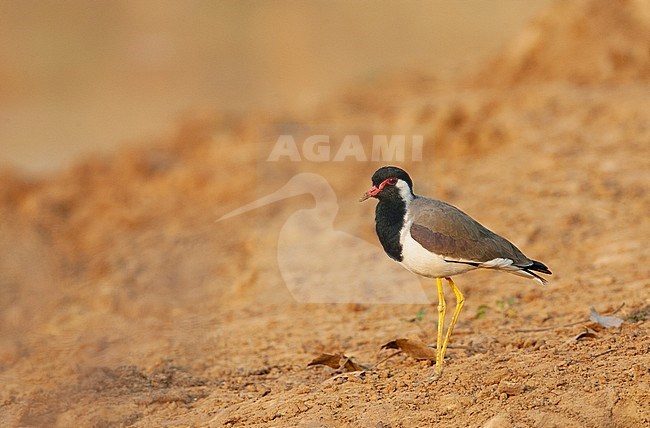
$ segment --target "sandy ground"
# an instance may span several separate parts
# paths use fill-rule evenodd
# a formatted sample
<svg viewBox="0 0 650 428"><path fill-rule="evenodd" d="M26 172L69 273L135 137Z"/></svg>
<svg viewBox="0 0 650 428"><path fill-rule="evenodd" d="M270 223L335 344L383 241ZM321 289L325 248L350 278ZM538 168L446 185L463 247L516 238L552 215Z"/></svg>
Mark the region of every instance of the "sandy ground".
<svg viewBox="0 0 650 428"><path fill-rule="evenodd" d="M364 87L351 88L302 117L197 117L182 124L174 138L107 156L85 159L66 171L42 180L29 180L16 173L3 172L0 189L0 426L144 426L595 427L638 427L650 425L650 254L646 248L650 238L650 87L647 45L637 46L635 28L650 28L646 3L630 1L613 16L606 2L574 2L574 9L552 8L504 53L503 59L452 81L425 75L388 76ZM531 257L546 262L555 273L546 287L503 273L475 272L456 278L467 299L449 353L444 377L430 384L431 363L396 354L380 347L395 338L414 337L433 344L436 315L432 282L423 281L430 304L302 303L292 297L278 267L278 244L293 213L319 206L318 194L290 198L217 223L219 216L283 186L295 173L309 171L324 176L336 195L338 207L333 229L375 244L372 202L357 204L379 162L265 162L275 138L290 128L309 135L321 131L325 123L336 135L423 132L426 142L422 162L403 162L415 179L417 192L449 201L517 244ZM349 372L307 364L319 354L341 352L372 370ZM333 262L350 248L332 247L326 251L314 244L331 238L315 232L302 239L318 267ZM391 262L387 257L343 271L349 278L368 277L385 288L383 273ZM609 329L588 320L591 306L602 313L617 310L624 324ZM580 57L580 67L549 69L549 60L570 64L583 36L590 40L589 55ZM306 287L332 287L319 275L306 275ZM501 74L508 63L512 73L487 82L490 69ZM588 29L606 24L600 43ZM566 34L561 50L548 32ZM520 67L535 78L521 79ZM541 332L519 330L547 326ZM625 67L615 67L623 56Z"/></svg>

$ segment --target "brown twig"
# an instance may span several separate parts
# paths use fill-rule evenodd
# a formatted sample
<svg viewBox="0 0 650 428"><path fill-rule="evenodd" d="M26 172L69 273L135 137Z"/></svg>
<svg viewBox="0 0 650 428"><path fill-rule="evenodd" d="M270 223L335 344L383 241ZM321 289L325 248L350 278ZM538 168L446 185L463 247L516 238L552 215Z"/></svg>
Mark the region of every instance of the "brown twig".
<svg viewBox="0 0 650 428"><path fill-rule="evenodd" d="M538 332L551 330L561 328L567 327L583 323L589 321L589 319L585 319L579 321L562 324L551 326L544 327L528 328L520 328L513 330L516 332Z"/></svg>
<svg viewBox="0 0 650 428"><path fill-rule="evenodd" d="M395 352L380 360L370 367L369 370L373 370L374 369L389 359L394 357L404 352L401 349ZM485 349L472 346L462 345L453 345L451 344L447 346L450 348L464 349L479 352L485 352ZM432 348L436 348L436 345L428 345Z"/></svg>
<svg viewBox="0 0 650 428"><path fill-rule="evenodd" d="M607 354L615 351L617 349L615 348L611 348L613 349L609 349L593 355L592 354L591 358L594 359Z"/></svg>
<svg viewBox="0 0 650 428"><path fill-rule="evenodd" d="M466 345L450 344L446 347L449 349L462 349L477 352L486 352L486 349L484 348L479 347L471 345ZM435 344L431 344L433 345L427 345L431 348L437 349L437 345Z"/></svg>
<svg viewBox="0 0 650 428"><path fill-rule="evenodd" d="M520 328L513 330L516 332L538 332L551 330L568 327L580 324L591 321L590 317L582 320L568 323L551 326L544 327L528 328ZM615 314L621 310L626 303L622 303L618 308L611 312L603 315L611 315Z"/></svg>
<svg viewBox="0 0 650 428"><path fill-rule="evenodd" d="M397 355L403 352L400 350L399 350L382 359L377 362L373 365L371 366L369 370L373 370L374 369L380 364Z"/></svg>

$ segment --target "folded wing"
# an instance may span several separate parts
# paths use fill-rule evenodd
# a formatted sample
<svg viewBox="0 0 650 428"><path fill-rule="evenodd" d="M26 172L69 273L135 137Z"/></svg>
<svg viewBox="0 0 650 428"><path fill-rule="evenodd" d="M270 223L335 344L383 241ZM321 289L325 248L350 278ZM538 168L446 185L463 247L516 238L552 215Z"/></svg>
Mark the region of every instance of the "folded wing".
<svg viewBox="0 0 650 428"><path fill-rule="evenodd" d="M444 257L446 261L454 263L467 263L478 267L504 270L542 282L546 281L531 271L537 271L551 274L546 266L527 257L514 245L509 241L486 228L456 207L437 200L425 198L418 198L412 202L413 221L410 231L412 238L426 249Z"/></svg>

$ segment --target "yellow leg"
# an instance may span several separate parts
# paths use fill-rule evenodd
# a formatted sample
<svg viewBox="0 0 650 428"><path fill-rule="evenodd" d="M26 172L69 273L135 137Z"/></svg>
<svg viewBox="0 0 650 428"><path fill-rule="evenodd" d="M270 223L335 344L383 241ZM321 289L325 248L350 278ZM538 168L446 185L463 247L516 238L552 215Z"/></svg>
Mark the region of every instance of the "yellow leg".
<svg viewBox="0 0 650 428"><path fill-rule="evenodd" d="M437 336L437 343L436 348L437 352L436 359L436 371L438 375L442 372L442 365L444 356L443 337L443 333L446 309L446 305L445 301L444 296L443 286L441 278L436 278L436 282L438 291L438 313Z"/></svg>
<svg viewBox="0 0 650 428"><path fill-rule="evenodd" d="M456 305L452 319L447 331L446 336L444 342L442 346L442 351L438 350L440 357L444 358L447 346L453 331L453 329L457 321L465 300L463 295L457 287L451 278L447 277L446 279L450 287L454 293L456 297Z"/></svg>

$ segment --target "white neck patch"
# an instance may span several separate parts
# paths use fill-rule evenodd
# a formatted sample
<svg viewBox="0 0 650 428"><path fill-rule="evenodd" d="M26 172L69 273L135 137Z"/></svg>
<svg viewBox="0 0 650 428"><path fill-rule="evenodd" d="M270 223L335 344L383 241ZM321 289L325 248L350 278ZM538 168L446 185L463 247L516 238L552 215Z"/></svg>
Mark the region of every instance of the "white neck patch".
<svg viewBox="0 0 650 428"><path fill-rule="evenodd" d="M414 195L409 187L408 183L400 179L399 178L397 182L395 185L398 189L401 197L405 203L407 207L409 206L410 202L414 199Z"/></svg>

